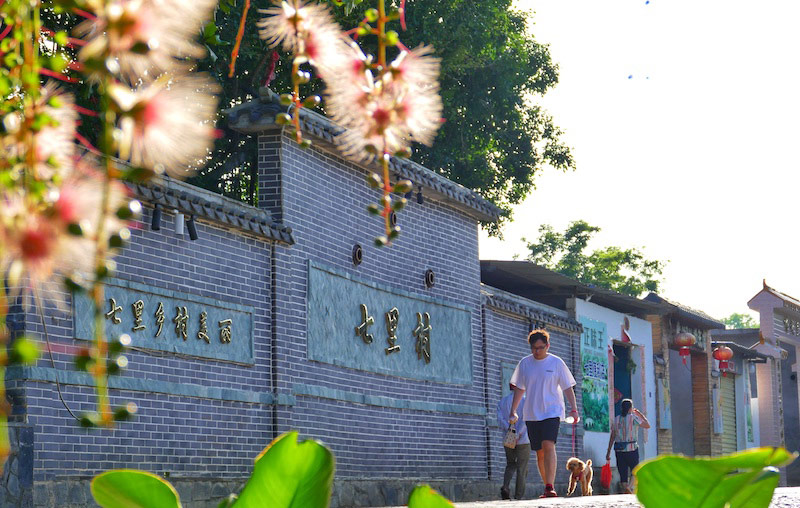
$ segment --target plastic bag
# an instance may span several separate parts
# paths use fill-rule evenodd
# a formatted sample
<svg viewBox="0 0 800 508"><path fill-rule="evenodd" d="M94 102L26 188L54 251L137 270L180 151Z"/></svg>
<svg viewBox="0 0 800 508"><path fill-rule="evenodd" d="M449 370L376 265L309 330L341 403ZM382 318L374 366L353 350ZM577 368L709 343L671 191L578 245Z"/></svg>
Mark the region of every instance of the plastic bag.
<svg viewBox="0 0 800 508"><path fill-rule="evenodd" d="M601 469L601 486L605 489L609 489L611 485L612 478L612 474L611 467L608 461Z"/></svg>

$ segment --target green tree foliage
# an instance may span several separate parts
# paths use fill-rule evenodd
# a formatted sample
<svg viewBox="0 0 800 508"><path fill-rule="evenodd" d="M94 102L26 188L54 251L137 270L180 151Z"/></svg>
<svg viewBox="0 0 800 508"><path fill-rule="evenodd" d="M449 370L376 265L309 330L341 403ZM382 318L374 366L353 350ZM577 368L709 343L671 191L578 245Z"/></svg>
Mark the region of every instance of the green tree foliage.
<svg viewBox="0 0 800 508"><path fill-rule="evenodd" d="M637 297L646 291L659 291L662 273L667 262L647 259L639 248L623 248L615 246L610 246L587 253L587 246L593 235L600 231L599 227L589 225L586 221L578 220L570 223L564 233L557 232L549 225L540 225L538 241L526 244L529 251L528 260L583 282Z"/></svg>
<svg viewBox="0 0 800 508"><path fill-rule="evenodd" d="M409 0L406 4L407 31L400 34L403 41L410 49L424 43L433 46L442 61L440 82L444 111L444 122L432 147L416 146L412 159L479 193L501 207L510 215L510 206L520 202L532 191L535 173L547 165L563 170L574 168L574 163L569 148L560 141L561 132L547 113L535 104L534 98L542 95L558 82L557 66L552 62L548 47L537 42L526 28L526 19L533 15L512 9L512 0ZM363 16L361 7L343 21L343 26L355 26Z"/></svg>
<svg viewBox="0 0 800 508"><path fill-rule="evenodd" d="M535 97L540 96L557 83L557 66L552 62L547 46L536 42L526 29L527 14L512 9L512 0L408 0L406 4L407 31L401 33L401 39L410 49L422 43L432 45L442 60L441 85L445 121L432 147L417 146L412 159L479 193L504 209L508 218L511 205L521 202L533 188L534 174L547 165L563 170L574 168L574 163L569 148L560 141L561 132L548 114L535 104ZM216 14L216 31L203 33L210 53L199 67L214 74L223 86L222 108L251 99L265 80L271 52L259 38L254 25L260 15L251 7L234 78L227 78L231 50L241 15L242 0L223 0ZM251 174L257 156L255 144L245 136L226 129L223 121L219 127L225 129L206 168L192 183L249 201ZM339 22L345 30L357 26L372 3L349 0L342 6L333 8ZM281 53L272 87L278 93L289 90L289 59ZM304 92L313 93L322 85L314 79ZM372 43L368 38L359 42Z"/></svg>
<svg viewBox="0 0 800 508"><path fill-rule="evenodd" d="M733 313L720 321L725 324L727 329L735 329L758 328L759 326L758 322L749 314L737 313Z"/></svg>

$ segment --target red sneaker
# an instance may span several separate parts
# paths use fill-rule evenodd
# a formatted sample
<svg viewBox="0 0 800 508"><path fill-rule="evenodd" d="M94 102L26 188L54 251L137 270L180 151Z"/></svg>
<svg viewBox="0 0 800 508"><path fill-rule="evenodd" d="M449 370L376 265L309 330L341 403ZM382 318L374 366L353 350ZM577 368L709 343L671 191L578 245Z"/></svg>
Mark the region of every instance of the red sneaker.
<svg viewBox="0 0 800 508"><path fill-rule="evenodd" d="M538 497L541 498L545 498L558 497L558 495L554 488L550 487L550 488L546 487L544 493Z"/></svg>

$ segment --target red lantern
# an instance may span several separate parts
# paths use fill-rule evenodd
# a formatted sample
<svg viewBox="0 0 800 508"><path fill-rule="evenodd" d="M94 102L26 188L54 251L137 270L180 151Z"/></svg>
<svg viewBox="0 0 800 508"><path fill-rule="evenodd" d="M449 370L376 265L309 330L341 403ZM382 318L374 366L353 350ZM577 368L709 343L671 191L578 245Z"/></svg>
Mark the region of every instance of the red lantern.
<svg viewBox="0 0 800 508"><path fill-rule="evenodd" d="M714 349L713 354L714 359L719 360L719 368L723 373L723 377L727 376L726 375L726 371L731 366L729 361L733 356L733 351L729 347L725 346L721 346Z"/></svg>
<svg viewBox="0 0 800 508"><path fill-rule="evenodd" d="M695 336L688 332L681 332L677 334L674 340L674 344L679 347L679 355L683 358L683 362L685 366L687 363L687 359L686 357L690 355L690 347L696 344L696 340Z"/></svg>

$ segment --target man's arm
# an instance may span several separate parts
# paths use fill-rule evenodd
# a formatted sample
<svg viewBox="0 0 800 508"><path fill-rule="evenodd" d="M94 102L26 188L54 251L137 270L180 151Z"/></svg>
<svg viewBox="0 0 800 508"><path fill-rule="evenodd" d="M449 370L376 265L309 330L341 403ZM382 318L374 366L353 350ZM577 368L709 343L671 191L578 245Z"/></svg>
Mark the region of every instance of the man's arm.
<svg viewBox="0 0 800 508"><path fill-rule="evenodd" d="M514 385L514 394L511 407L509 419L509 423L514 424L519 419L517 413L517 409L525 391Z"/></svg>
<svg viewBox="0 0 800 508"><path fill-rule="evenodd" d="M569 414L575 418L574 423L579 423L580 417L578 411L576 397L574 391L574 387L570 387L564 392L569 403L572 409Z"/></svg>

